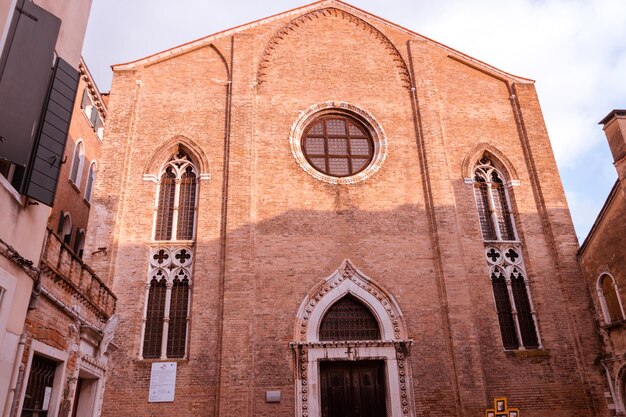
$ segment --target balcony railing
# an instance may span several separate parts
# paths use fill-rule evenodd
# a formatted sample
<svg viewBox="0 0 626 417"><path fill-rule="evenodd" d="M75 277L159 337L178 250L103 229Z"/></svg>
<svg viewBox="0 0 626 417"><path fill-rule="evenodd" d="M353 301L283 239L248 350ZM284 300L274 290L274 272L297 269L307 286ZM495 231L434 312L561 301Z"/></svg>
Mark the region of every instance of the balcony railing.
<svg viewBox="0 0 626 417"><path fill-rule="evenodd" d="M86 307L92 310L96 315L105 320L109 318L114 312L117 298L113 293L88 265L81 260L68 245L63 242L48 228L44 249L41 260L41 271L51 277L55 283L60 284L71 296L82 300Z"/></svg>

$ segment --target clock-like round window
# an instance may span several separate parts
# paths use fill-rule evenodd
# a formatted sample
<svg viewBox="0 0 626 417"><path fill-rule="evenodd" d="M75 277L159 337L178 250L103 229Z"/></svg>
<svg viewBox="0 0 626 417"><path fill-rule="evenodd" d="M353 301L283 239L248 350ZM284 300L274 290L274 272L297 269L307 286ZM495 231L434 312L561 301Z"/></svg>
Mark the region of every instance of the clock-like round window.
<svg viewBox="0 0 626 417"><path fill-rule="evenodd" d="M360 122L353 118L344 115L328 114L314 119L305 127L301 142L302 151L309 164L321 173L334 177L346 177L354 175L366 169L372 161L374 154L374 144L368 129Z"/></svg>

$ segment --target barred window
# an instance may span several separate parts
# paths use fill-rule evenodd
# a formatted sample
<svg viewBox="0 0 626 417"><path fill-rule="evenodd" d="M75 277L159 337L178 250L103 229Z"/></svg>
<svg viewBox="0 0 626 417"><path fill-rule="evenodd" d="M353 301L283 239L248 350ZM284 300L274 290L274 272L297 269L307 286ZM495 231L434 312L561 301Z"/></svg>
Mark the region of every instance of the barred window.
<svg viewBox="0 0 626 417"><path fill-rule="evenodd" d="M490 276L500 331L504 348L509 350L524 349L534 349L541 348L537 328L536 314L532 307L531 299L523 267L523 261L518 250L511 247L503 251L496 247L491 246L486 249L487 262L490 266Z"/></svg>
<svg viewBox="0 0 626 417"><path fill-rule="evenodd" d="M624 315L617 285L612 276L608 274L602 274L598 280L597 285L597 293L604 319L604 323L609 324L618 321L624 320Z"/></svg>
<svg viewBox="0 0 626 417"><path fill-rule="evenodd" d="M356 340L380 340L380 331L377 320L367 307L350 295L347 295L331 306L321 322L319 339L323 341Z"/></svg>
<svg viewBox="0 0 626 417"><path fill-rule="evenodd" d="M542 348L537 325L537 316L532 304L532 298L525 271L521 243L517 241L512 211L507 190L504 183L504 177L496 168L489 156L486 152L474 167L474 194L484 246L500 332L504 348L508 350L527 349L538 349Z"/></svg>
<svg viewBox="0 0 626 417"><path fill-rule="evenodd" d="M157 204L155 215L154 239L158 241L165 240L193 240L196 210L197 178L196 169L185 152L180 151L172 157L164 167L160 176L158 191Z"/></svg>
<svg viewBox="0 0 626 417"><path fill-rule="evenodd" d="M477 164L474 171L474 193L483 239L487 241L510 241L515 240L515 231L506 188L501 175L493 165L491 160L487 157L483 157Z"/></svg>
<svg viewBox="0 0 626 417"><path fill-rule="evenodd" d="M374 155L374 144L371 136L367 128L354 118L342 115L326 115L315 119L306 127L302 139L302 152L309 164L321 173L335 177L345 177L353 175L365 170L372 160Z"/></svg>

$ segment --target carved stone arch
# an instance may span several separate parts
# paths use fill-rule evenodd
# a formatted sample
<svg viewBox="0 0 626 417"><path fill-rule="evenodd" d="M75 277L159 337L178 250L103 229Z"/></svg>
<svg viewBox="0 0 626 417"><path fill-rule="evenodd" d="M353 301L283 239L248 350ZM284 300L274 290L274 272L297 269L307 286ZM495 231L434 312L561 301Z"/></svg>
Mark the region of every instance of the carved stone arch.
<svg viewBox="0 0 626 417"><path fill-rule="evenodd" d="M145 167L143 176L145 180L149 180L158 181L159 172L164 163L175 153L182 149L188 154L193 164L199 171L199 179L210 179L210 171L207 157L199 146L190 139L182 135L178 135L168 140L155 151L153 153Z"/></svg>
<svg viewBox="0 0 626 417"><path fill-rule="evenodd" d="M473 179L473 169L476 163L485 154L490 157L504 176L506 180L506 182L512 184L519 183L519 176L514 166L506 156L504 153L494 146L486 142L480 142L473 147L467 154L462 163L462 177L465 179Z"/></svg>
<svg viewBox="0 0 626 417"><path fill-rule="evenodd" d="M314 287L303 300L298 310L295 321L294 340L290 345L295 353L296 383L296 417L321 417L320 361L342 361L375 360L384 361L386 390L386 408L388 417L415 417L410 361L408 357L412 340L407 338L407 330L402 313L397 303L389 292L380 285L360 271L348 260L344 260L338 269ZM349 294L366 306L379 322L381 340L331 341L319 341L319 328L326 313L336 302Z"/></svg>
<svg viewBox="0 0 626 417"><path fill-rule="evenodd" d="M382 32L372 25L360 18L346 11L332 7L315 10L297 17L278 30L269 40L260 58L257 73L257 83L262 84L265 80L266 69L270 62L272 53L285 37L307 22L323 17L330 16L340 17L348 21L361 29L366 31L375 37L384 47L389 53L395 66L398 70L403 86L408 90L411 86L410 74L406 63L399 51L391 41Z"/></svg>
<svg viewBox="0 0 626 417"><path fill-rule="evenodd" d="M382 340L390 341L395 340L403 340L407 338L407 332L402 313L397 303L389 293L382 287L355 267L349 260L344 260L339 268L310 291L301 304L297 314L295 341L319 342L319 329L321 322L329 308L348 293L366 306L378 321Z"/></svg>

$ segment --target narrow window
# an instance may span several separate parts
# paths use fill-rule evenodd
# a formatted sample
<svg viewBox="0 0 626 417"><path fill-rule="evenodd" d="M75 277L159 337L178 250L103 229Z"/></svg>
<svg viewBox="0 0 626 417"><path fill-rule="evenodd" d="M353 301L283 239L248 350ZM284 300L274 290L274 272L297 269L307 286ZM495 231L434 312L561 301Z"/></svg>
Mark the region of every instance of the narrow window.
<svg viewBox="0 0 626 417"><path fill-rule="evenodd" d="M169 319L169 325L167 349L167 358L180 358L184 356L185 352L187 329L188 304L189 298L189 280L183 270L173 279Z"/></svg>
<svg viewBox="0 0 626 417"><path fill-rule="evenodd" d="M161 355L161 345L163 329L163 321L165 308L166 288L167 286L164 272L159 270L152 278L150 284L150 288L147 306L147 313L145 325L145 330L143 350L143 358L159 358Z"/></svg>
<svg viewBox="0 0 626 417"><path fill-rule="evenodd" d="M186 153L180 150L164 164L157 189L156 205L154 221L154 241L167 241L167 245L162 246L158 243L151 251L149 262L149 275L150 281L147 287L143 345L141 354L143 358L182 358L186 356L188 335L189 305L192 277L192 263L197 197L197 181L198 175L195 167Z"/></svg>
<svg viewBox="0 0 626 417"><path fill-rule="evenodd" d="M604 274L598 279L597 290L598 296L603 314L605 323L608 324L618 321L624 320L624 315L622 309L621 301L618 295L618 289L613 277L608 274Z"/></svg>
<svg viewBox="0 0 626 417"><path fill-rule="evenodd" d="M63 242L69 245L71 241L71 234L73 229L70 215L66 212L61 212L58 228L57 230L60 237Z"/></svg>
<svg viewBox="0 0 626 417"><path fill-rule="evenodd" d="M90 164L86 187L85 190L85 199L89 202L91 202L92 192L93 194L93 188L96 177L96 164L97 163L93 162Z"/></svg>
<svg viewBox="0 0 626 417"><path fill-rule="evenodd" d="M47 358L35 354L32 359L24 400L22 408L21 417L47 416L57 366L57 362Z"/></svg>
<svg viewBox="0 0 626 417"><path fill-rule="evenodd" d="M73 155L70 175L70 179L76 186L80 188L80 184L82 173L84 161L84 146L82 140L79 140L75 147Z"/></svg>
<svg viewBox="0 0 626 417"><path fill-rule="evenodd" d="M478 211L481 228L484 240L510 241L515 240L515 235L512 216L509 205L507 192L502 177L492 164L490 158L484 157L479 162L475 168L474 175L474 179L475 199Z"/></svg>
<svg viewBox="0 0 626 417"><path fill-rule="evenodd" d="M497 268L491 275L492 284L500 329L504 347L507 349L517 349L519 344L516 332L512 309L505 277L504 273Z"/></svg>
<svg viewBox="0 0 626 417"><path fill-rule="evenodd" d="M85 233L83 229L80 229L76 231L76 235L74 243L74 252L76 256L82 259L85 241Z"/></svg>
<svg viewBox="0 0 626 417"><path fill-rule="evenodd" d="M542 348L538 332L536 313L532 306L532 300L524 268L521 243L517 242L512 212L502 174L497 170L489 157L485 155L474 166L474 194L485 251L500 331L504 348L508 350Z"/></svg>
<svg viewBox="0 0 626 417"><path fill-rule="evenodd" d="M196 170L185 153L179 151L165 166L160 177L157 206L155 217L155 227L154 240L192 240L195 222L195 215L197 179Z"/></svg>

